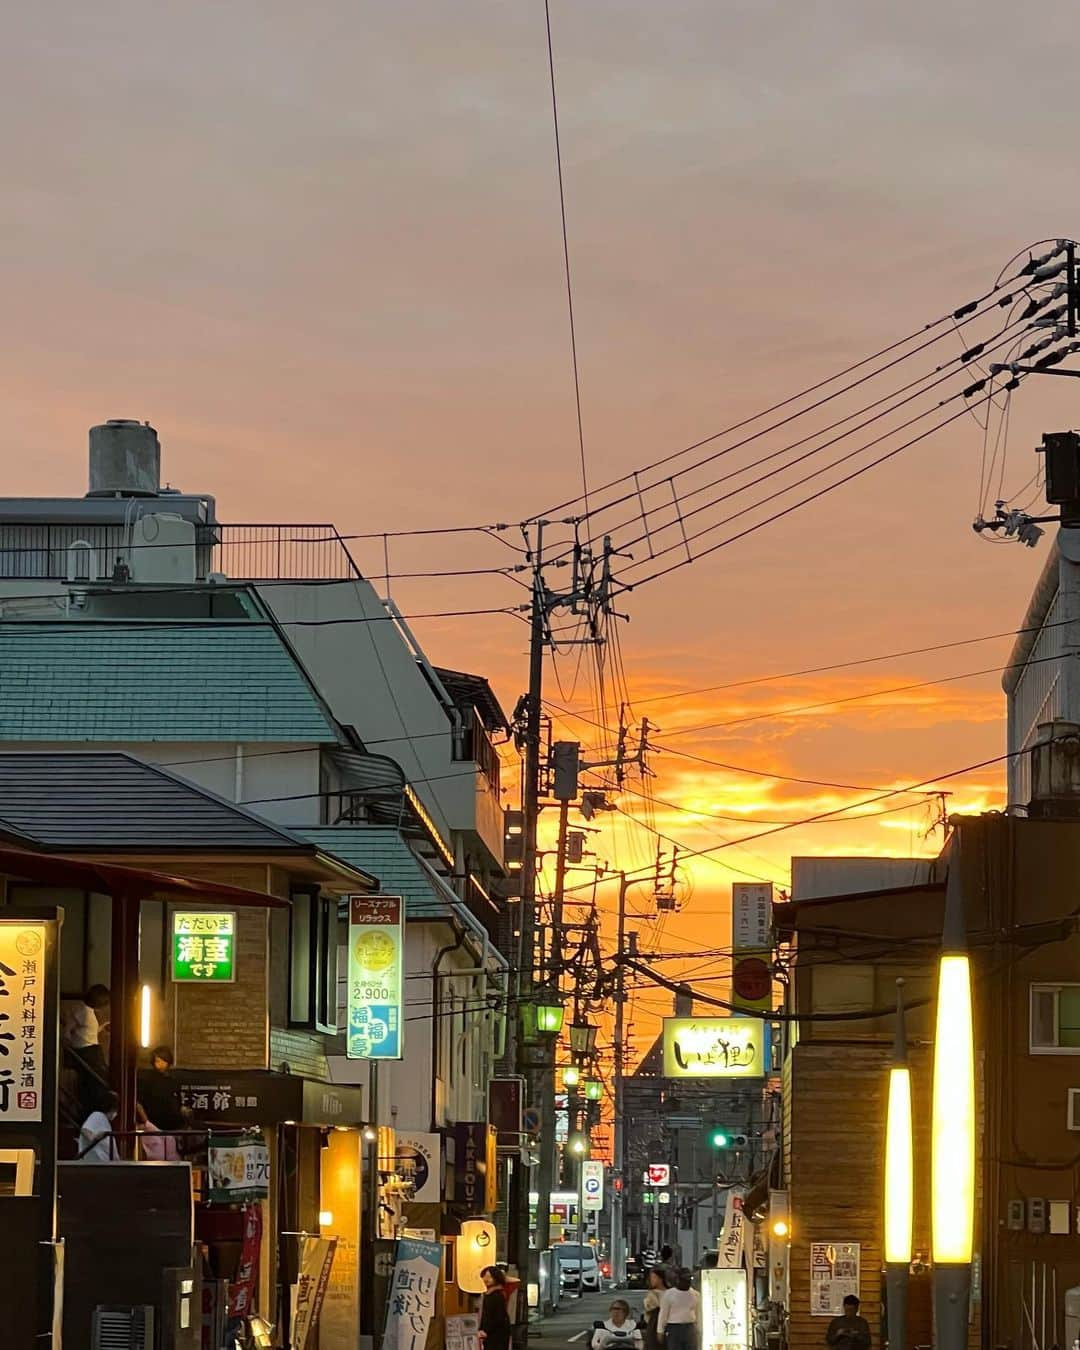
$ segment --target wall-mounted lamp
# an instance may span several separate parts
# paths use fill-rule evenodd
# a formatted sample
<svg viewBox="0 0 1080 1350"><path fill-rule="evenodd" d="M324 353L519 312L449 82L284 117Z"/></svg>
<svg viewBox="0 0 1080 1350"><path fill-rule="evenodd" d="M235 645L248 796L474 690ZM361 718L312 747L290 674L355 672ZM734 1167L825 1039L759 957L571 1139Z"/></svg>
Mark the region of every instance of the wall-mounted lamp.
<svg viewBox="0 0 1080 1350"><path fill-rule="evenodd" d="M142 984L140 992L139 1042L142 1049L149 1049L153 1042L152 1007L152 990L150 984Z"/></svg>

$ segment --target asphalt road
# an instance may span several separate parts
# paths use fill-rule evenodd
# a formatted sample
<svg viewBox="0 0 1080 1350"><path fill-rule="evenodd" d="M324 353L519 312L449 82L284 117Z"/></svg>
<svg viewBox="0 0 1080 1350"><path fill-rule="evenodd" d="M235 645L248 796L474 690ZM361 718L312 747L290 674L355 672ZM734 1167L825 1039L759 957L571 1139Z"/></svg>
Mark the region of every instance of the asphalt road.
<svg viewBox="0 0 1080 1350"><path fill-rule="evenodd" d="M593 1322L604 1318L613 1299L622 1297L630 1304L632 1316L640 1322L643 1290L621 1291L610 1289L595 1293L586 1292L582 1298L567 1297L551 1317L529 1324L529 1350L567 1350L571 1346L578 1350L588 1350Z"/></svg>

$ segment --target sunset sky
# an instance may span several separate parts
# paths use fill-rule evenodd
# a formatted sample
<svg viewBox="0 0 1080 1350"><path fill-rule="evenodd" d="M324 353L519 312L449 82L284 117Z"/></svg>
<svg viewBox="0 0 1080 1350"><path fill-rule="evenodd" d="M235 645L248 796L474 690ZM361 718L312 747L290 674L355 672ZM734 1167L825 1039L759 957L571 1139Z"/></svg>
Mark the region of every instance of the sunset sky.
<svg viewBox="0 0 1080 1350"><path fill-rule="evenodd" d="M4 492L49 495L84 491L87 427L109 416L147 418L159 429L172 483L216 494L225 521L333 521L343 533L515 521L580 492L544 23L540 0L182 4L45 0L9 12L0 63L5 185L0 263L8 337L0 377L5 413ZM594 486L676 450L848 365L988 289L1009 258L1032 241L1076 232L1080 191L1064 139L1076 97L1075 5L1053 0L1025 19L1001 0L970 8L916 0L903 4L552 0L586 455ZM821 502L624 598L623 655L635 712L656 722L654 827L695 849L870 795L714 769L672 751L787 775L887 789L1002 753L1004 704L996 674L785 717L760 714L1004 664L1011 639L654 703L661 695L1015 629L1045 554L975 538L982 432L968 416ZM785 883L793 853L923 853L932 812L912 811L803 827L720 853L728 865ZM501 615L416 622L433 660L488 673L508 708L525 686L524 624ZM1029 480L1040 433L1077 423L1071 382L1030 380L1013 400L1005 491ZM684 909L642 946L726 946L730 870L698 861ZM393 582L405 613L518 604L524 593L501 576ZM391 572L500 566L514 557L484 535L390 541ZM597 721L596 688L568 650L546 692L553 701ZM655 837L623 818L596 845L609 864L639 866L655 855ZM1004 775L997 765L951 783L951 810L1000 805ZM670 999L656 990L637 996L634 1033L644 1041ZM605 734L583 721L555 725L601 748ZM372 575L384 569L379 541L356 549ZM940 360L960 350L960 337L942 340ZM685 727L759 719L681 735Z"/></svg>

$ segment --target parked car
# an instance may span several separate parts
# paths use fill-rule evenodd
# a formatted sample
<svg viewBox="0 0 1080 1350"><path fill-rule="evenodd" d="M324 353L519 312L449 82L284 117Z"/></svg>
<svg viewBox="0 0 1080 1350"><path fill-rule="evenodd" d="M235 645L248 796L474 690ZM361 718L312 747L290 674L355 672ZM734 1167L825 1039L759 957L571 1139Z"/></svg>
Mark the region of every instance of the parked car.
<svg viewBox="0 0 1080 1350"><path fill-rule="evenodd" d="M576 1289L580 1288L584 1291L599 1291L601 1287L600 1267L595 1248L587 1244L583 1245L575 1243L558 1243L553 1248L559 1268L560 1286L565 1289Z"/></svg>

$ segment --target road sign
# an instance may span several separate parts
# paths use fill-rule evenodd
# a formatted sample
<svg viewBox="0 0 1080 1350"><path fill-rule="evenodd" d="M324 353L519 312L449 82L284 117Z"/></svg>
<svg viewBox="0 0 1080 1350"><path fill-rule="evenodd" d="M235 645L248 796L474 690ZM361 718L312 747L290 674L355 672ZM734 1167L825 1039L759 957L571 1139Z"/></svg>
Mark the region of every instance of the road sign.
<svg viewBox="0 0 1080 1350"><path fill-rule="evenodd" d="M585 1160L582 1164L582 1186L584 1209L597 1211L603 1209L603 1188L604 1166L602 1162L594 1160Z"/></svg>
<svg viewBox="0 0 1080 1350"><path fill-rule="evenodd" d="M527 1107L522 1114L522 1126L524 1131L529 1134L534 1134L538 1133L541 1127L541 1114L539 1109L535 1107Z"/></svg>

